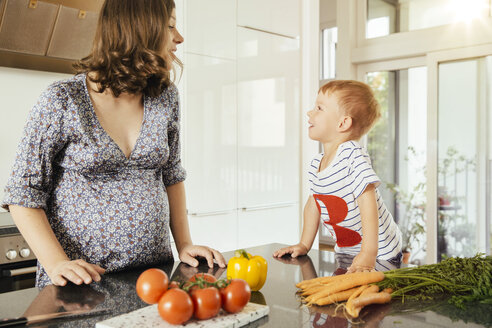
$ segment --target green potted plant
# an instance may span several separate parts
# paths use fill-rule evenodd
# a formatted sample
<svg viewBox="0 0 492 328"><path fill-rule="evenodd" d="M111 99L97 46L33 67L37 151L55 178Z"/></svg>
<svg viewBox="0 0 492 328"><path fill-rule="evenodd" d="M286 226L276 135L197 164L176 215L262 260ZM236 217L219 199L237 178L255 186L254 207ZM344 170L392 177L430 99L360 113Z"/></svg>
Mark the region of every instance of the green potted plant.
<svg viewBox="0 0 492 328"><path fill-rule="evenodd" d="M397 205L399 215L398 220L398 225L402 232L402 237L404 258L404 262L409 258L410 251L419 249L425 233L426 221L426 184L425 179L420 179L423 180L407 190L396 184L392 183L387 183L387 188L394 193ZM458 213L460 200L455 194L455 189L449 190L444 186L438 186L438 193L439 201L438 222L439 254L446 254L446 241L445 234L451 233L462 239L456 238L458 240L464 239L455 232L456 227L450 231L449 222L461 221L466 215ZM440 159L438 167L438 173L442 179L441 181L446 181L446 177L453 177L462 172L475 170L475 160L467 158L459 153L454 147L449 147L444 158ZM408 152L407 161L411 158L418 158L414 147L408 147ZM416 171L425 177L426 168L424 164ZM419 180L415 176L413 180Z"/></svg>
<svg viewBox="0 0 492 328"><path fill-rule="evenodd" d="M389 183L387 184L387 188L394 193L397 201L397 206L400 214L398 225L402 233L402 241L403 263L408 263L412 249L417 249L420 245L422 237L425 233L426 211L426 202L425 198L426 194L426 184L422 182L416 185L408 192L401 189L397 184Z"/></svg>

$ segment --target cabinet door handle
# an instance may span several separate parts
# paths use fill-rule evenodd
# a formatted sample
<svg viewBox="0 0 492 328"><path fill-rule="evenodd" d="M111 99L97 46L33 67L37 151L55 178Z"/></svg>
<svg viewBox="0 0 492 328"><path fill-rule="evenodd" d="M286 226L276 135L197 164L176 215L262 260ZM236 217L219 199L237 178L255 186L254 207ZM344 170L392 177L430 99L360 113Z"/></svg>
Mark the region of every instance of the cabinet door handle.
<svg viewBox="0 0 492 328"><path fill-rule="evenodd" d="M199 217L207 216L222 215L229 214L236 210L234 209L230 209L226 210L215 211L203 212L198 212L188 213L188 215Z"/></svg>
<svg viewBox="0 0 492 328"><path fill-rule="evenodd" d="M282 37L292 39L297 40L301 39L297 36L292 36L284 34L273 32L245 25L236 25L239 27L243 28L260 32L274 35Z"/></svg>
<svg viewBox="0 0 492 328"><path fill-rule="evenodd" d="M292 206L298 203L294 202L283 202L281 203L277 203L260 205L244 207L241 209L244 211L252 211L268 209L279 208Z"/></svg>

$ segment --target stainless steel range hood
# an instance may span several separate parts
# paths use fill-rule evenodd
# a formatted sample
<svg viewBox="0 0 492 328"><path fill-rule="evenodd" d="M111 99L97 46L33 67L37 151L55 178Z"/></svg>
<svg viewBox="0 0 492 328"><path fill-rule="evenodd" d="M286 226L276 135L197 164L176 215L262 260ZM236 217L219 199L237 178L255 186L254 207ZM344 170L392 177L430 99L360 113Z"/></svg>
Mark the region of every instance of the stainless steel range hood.
<svg viewBox="0 0 492 328"><path fill-rule="evenodd" d="M72 66L73 62L87 55L91 48L99 13L103 0L0 0L0 66L38 70L67 73L73 73Z"/></svg>

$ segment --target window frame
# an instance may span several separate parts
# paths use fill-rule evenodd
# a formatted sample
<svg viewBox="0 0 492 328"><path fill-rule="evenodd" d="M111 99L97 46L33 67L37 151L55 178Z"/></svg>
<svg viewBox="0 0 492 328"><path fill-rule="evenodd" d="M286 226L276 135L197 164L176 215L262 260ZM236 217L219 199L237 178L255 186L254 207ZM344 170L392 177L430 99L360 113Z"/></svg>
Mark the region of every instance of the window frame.
<svg viewBox="0 0 492 328"><path fill-rule="evenodd" d="M437 168L438 154L437 150L438 124L437 110L438 106L438 68L440 63L492 55L492 17L478 20L468 23L458 23L405 32L400 32L376 38L366 39L366 23L367 1L355 0L337 0L337 18L338 24L337 79L355 79L365 81L365 74L370 71L398 70L421 66L427 66L427 116L427 205L426 209L427 217L427 251L426 264L437 263ZM487 247L486 251L490 256L490 222L486 219L485 226Z"/></svg>
<svg viewBox="0 0 492 328"><path fill-rule="evenodd" d="M368 39L365 37L366 33L366 23L367 1L355 1L354 5L356 9L357 15L356 33L357 37L356 47L352 51L352 55L351 59L353 64L361 64L376 61L395 60L393 59L424 56L432 52L472 46L489 43L492 39L492 17L477 20L470 22L463 22L427 28L406 32L399 32L380 37Z"/></svg>
<svg viewBox="0 0 492 328"><path fill-rule="evenodd" d="M437 220L438 204L438 177L437 173L438 159L438 107L439 65L443 63L478 58L492 55L492 43L481 45L448 50L431 53L427 55L428 83L428 104L427 147L428 151L427 156L427 179L428 183L427 192L427 205L426 209L427 217L427 263L436 263L438 256L438 246L437 242L438 224ZM483 206L480 210L481 216L486 218L483 222L477 221L477 224L483 224L476 230L484 231L485 235L483 241L485 244L486 254L490 256L490 221L486 216L486 210ZM482 195L484 204L492 205L485 200L486 195ZM484 154L479 154L479 158L483 158Z"/></svg>

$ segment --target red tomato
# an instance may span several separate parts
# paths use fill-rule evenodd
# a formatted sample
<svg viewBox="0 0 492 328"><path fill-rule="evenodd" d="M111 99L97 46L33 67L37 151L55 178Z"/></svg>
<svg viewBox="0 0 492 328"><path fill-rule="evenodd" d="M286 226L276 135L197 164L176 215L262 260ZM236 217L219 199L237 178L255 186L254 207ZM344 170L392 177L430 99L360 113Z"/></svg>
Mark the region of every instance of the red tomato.
<svg viewBox="0 0 492 328"><path fill-rule="evenodd" d="M205 280L207 282L213 283L217 281L217 279L213 275L206 273L198 273L189 278L188 280L184 285L184 289L189 288L189 292L191 292L193 290L201 288L197 285L190 287L192 288L188 287L193 283L197 281L197 277L198 278ZM203 285L200 287L206 287L206 285Z"/></svg>
<svg viewBox="0 0 492 328"><path fill-rule="evenodd" d="M152 268L145 271L141 274L137 280L136 286L136 290L138 295L142 300L148 304L154 304L158 302L161 297L166 291L168 287L169 280L167 274L160 269Z"/></svg>
<svg viewBox="0 0 492 328"><path fill-rule="evenodd" d="M172 288L167 291L160 299L158 303L158 311L161 317L170 324L179 325L189 320L193 314L193 303L188 293L181 289L177 288Z"/></svg>
<svg viewBox="0 0 492 328"><path fill-rule="evenodd" d="M217 288L213 287L209 287L201 289L195 289L191 291L191 297L193 302L194 308L194 317L200 320L207 319L211 318L217 315L220 310L221 306L221 299L220 294Z"/></svg>
<svg viewBox="0 0 492 328"><path fill-rule="evenodd" d="M205 281L213 283L217 281L217 279L213 275L206 273L198 273L194 275L187 281L194 282L197 280L197 277L203 278Z"/></svg>
<svg viewBox="0 0 492 328"><path fill-rule="evenodd" d="M241 311L246 305L250 301L251 292L250 288L248 284L245 280L241 279L232 279L229 285L224 288L221 288L220 291L222 303L222 308L226 311L230 313L236 313Z"/></svg>

